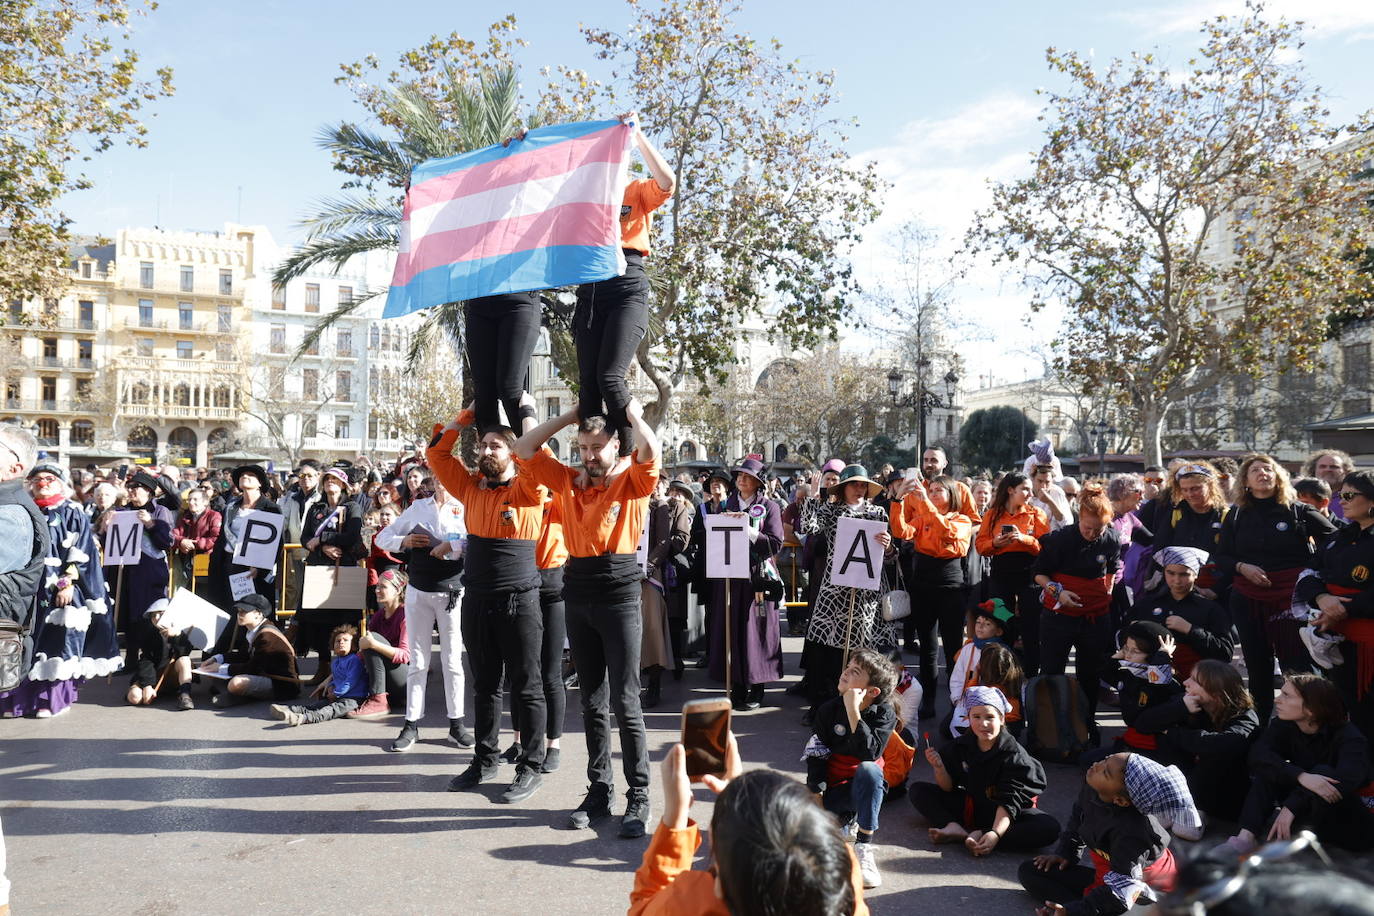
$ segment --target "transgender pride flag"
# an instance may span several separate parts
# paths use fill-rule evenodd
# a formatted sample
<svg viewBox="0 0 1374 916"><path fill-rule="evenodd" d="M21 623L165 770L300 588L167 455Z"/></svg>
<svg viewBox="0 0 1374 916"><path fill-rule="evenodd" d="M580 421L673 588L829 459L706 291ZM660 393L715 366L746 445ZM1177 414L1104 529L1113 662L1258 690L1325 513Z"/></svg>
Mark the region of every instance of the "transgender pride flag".
<svg viewBox="0 0 1374 916"><path fill-rule="evenodd" d="M426 160L414 169L404 208L397 261L383 316L394 317L432 306L489 295L543 289L599 281L625 273L625 261L621 250L619 218L633 127L615 120L558 125L529 131L526 138L443 159Z"/></svg>

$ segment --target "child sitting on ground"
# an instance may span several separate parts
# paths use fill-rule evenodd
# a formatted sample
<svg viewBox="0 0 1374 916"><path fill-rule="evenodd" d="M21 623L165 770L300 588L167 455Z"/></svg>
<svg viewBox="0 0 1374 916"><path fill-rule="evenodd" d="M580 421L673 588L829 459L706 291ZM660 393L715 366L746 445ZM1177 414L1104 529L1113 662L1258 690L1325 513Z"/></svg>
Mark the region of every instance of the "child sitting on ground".
<svg viewBox="0 0 1374 916"><path fill-rule="evenodd" d="M957 710L965 688L978 683L977 674L982 650L991 643L1000 643L1009 646L1015 641L1011 632L1015 618L1000 597L976 605L974 612L973 638L965 642L958 652L950 668L949 682L950 705Z"/></svg>
<svg viewBox="0 0 1374 916"><path fill-rule="evenodd" d="M984 686L997 688L1007 700L1009 708L1004 721L1004 728L1018 740L1022 737L1025 727L1022 706L1024 678L1018 658L1013 650L1000 642L988 643L980 654L977 670L971 686ZM947 727L940 731L956 738L967 731L969 723L962 698L951 711Z"/></svg>
<svg viewBox="0 0 1374 916"><path fill-rule="evenodd" d="M132 705L150 705L168 679L167 674L174 672L174 681L178 687L178 710L194 709L194 703L191 697L192 674L190 657L194 648L185 632L171 633L159 623L169 602L164 598L155 601L146 609L143 616L133 624L127 637L129 661L132 674L127 700ZM170 664L171 672L165 670Z"/></svg>
<svg viewBox="0 0 1374 916"><path fill-rule="evenodd" d="M1141 732L1135 726L1136 718L1147 709L1159 707L1182 695L1184 687L1173 677L1171 659L1175 644L1171 632L1161 624L1148 620L1133 620L1122 628L1123 639L1120 649L1113 655L1119 666L1114 678L1119 694L1120 709L1127 729L1116 741L1116 749L1138 751L1153 758L1158 754L1158 741L1156 735Z"/></svg>
<svg viewBox="0 0 1374 916"><path fill-rule="evenodd" d="M962 842L976 858L986 855L999 846L1007 850L1031 851L1048 845L1059 835L1060 825L1053 817L1035 808L1035 800L1046 788L1044 768L1004 729L1004 720L1011 707L1006 697L995 687L972 685L960 699L964 717L970 724L968 732L943 745L939 751L928 745L924 755L932 767L935 783L914 783L909 794L913 805L931 824L929 834L932 844Z"/></svg>
<svg viewBox="0 0 1374 916"><path fill-rule="evenodd" d="M701 780L717 795L710 826L712 870L691 870L693 856L700 843L697 824L688 817L693 798L682 744L672 746L662 764L664 812L636 874L628 915L719 916L744 913L786 913L790 916L867 916L857 864L833 819L818 808L804 786L783 774L762 768L743 774L735 735L727 734L724 779L708 775Z"/></svg>
<svg viewBox="0 0 1374 916"><path fill-rule="evenodd" d="M1142 755L1122 752L1096 762L1087 770L1085 781L1053 854L1040 855L1021 863L1018 876L1023 887L1042 905L1036 911L1039 916L1116 916L1130 910L1138 901L1155 902L1157 891L1173 891L1178 869L1169 847L1171 824L1201 827L1201 821L1182 773L1175 767L1166 767ZM1091 854L1092 867L1076 864L1085 849Z"/></svg>
<svg viewBox="0 0 1374 916"><path fill-rule="evenodd" d="M344 624L334 628L331 634L332 659L330 676L315 689L311 696L319 698L303 704L275 704L270 707L271 716L293 726L318 723L344 717L358 708L360 703L368 694L368 680L361 657L357 652L358 630L353 625Z"/></svg>
<svg viewBox="0 0 1374 916"><path fill-rule="evenodd" d="M838 695L818 705L813 720L814 733L807 746L808 787L820 796L824 809L857 823L855 852L866 889L879 886L882 880L876 864L872 841L879 824L879 812L886 793L886 782L882 759L898 718L891 702L897 674L890 660L871 648L853 651L837 685Z"/></svg>

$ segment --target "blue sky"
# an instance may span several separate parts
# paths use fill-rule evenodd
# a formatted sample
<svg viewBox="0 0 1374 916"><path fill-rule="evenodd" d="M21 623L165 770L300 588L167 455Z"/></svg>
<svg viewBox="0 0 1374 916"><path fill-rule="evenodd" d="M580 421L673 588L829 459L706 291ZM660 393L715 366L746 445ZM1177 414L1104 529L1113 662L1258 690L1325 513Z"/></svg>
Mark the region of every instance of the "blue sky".
<svg viewBox="0 0 1374 916"><path fill-rule="evenodd" d="M459 32L478 39L490 21L513 11L529 44L520 60L527 85L537 83L539 67L562 63L596 69L577 28L580 22L620 30L631 20L624 1L453 3L416 0L401 4L307 0L164 0L137 28L137 43L148 66L174 67L177 95L154 104L146 150L113 149L90 165L96 188L70 196L64 204L78 231L109 234L125 225L156 225L177 229L214 229L234 219L267 226L281 243L300 240L296 222L314 200L337 191L341 177L313 142L320 125L360 116L347 90L333 84L340 63L374 53L386 64L435 33ZM1034 89L1048 82L1043 50L1052 44L1105 58L1155 48L1177 61L1197 45L1196 24L1208 15L1242 8L1231 0L1133 2L992 2L953 4L875 0L864 5L747 0L738 26L758 38L776 37L809 67L837 71L841 114L858 118L851 147L856 157L874 159L891 183L882 228L915 216L952 240L981 200L985 180L1014 177L1040 143ZM1374 103L1360 88L1374 85L1374 0L1278 0L1267 8L1312 23L1303 57L1314 80L1328 90L1335 117L1348 119ZM984 276L959 294L988 324L1016 313L1020 297L1006 284ZM1023 342L979 342L981 359L1005 361L1008 378L1029 372ZM872 244L854 253L859 272L882 273L883 254Z"/></svg>

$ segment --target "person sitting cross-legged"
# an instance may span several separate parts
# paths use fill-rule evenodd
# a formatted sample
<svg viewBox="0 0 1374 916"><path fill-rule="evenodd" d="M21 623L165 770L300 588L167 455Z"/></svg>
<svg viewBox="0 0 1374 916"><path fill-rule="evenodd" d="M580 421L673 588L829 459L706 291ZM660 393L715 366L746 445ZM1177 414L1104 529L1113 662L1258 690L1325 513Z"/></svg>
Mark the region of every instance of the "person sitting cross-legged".
<svg viewBox="0 0 1374 916"><path fill-rule="evenodd" d="M231 650L225 655L216 654L205 660L198 671L214 674L224 668L230 676L227 682L228 695L218 694L212 696L212 705L223 706L250 700L290 700L299 696L301 687L297 674L294 649L284 634L266 619L272 608L267 599L257 594L248 594L233 603L238 626L245 630L248 650Z"/></svg>
<svg viewBox="0 0 1374 916"><path fill-rule="evenodd" d="M344 717L358 708L360 703L367 695L367 677L362 658L358 651L358 632L355 626L343 624L334 628L331 634L331 672L328 678L316 688L312 695L315 699L303 704L275 704L270 707L272 717L283 721L289 726L318 723Z"/></svg>

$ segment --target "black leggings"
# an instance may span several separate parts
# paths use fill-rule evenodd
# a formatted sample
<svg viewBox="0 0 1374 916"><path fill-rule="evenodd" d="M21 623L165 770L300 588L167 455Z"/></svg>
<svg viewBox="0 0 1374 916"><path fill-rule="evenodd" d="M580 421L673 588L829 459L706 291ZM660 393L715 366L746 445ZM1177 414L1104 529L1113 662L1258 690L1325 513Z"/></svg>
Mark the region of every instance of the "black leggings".
<svg viewBox="0 0 1374 916"><path fill-rule="evenodd" d="M1097 876L1095 868L1077 864L1070 864L1062 870L1052 868L1048 871L1042 871L1036 867L1033 860L1026 860L1018 868L1018 878L1024 889L1031 895L1037 907L1047 900L1065 907L1082 900L1090 887L1095 883Z"/></svg>
<svg viewBox="0 0 1374 916"><path fill-rule="evenodd" d="M965 804L969 793L959 787L947 792L934 783L916 782L909 788L909 796L914 807L933 827L942 828L951 822L959 824L967 830L988 830L992 828L991 819L986 823L966 823L964 817ZM1034 851L1049 845L1056 840L1060 832L1060 825L1054 817L1032 806L1019 812L998 843L997 848L1004 851Z"/></svg>
<svg viewBox="0 0 1374 916"><path fill-rule="evenodd" d="M475 393L475 423L479 430L499 423L498 402L504 406L508 425L520 434L522 415L537 416L532 407L520 407L526 376L540 327L540 304L537 291L470 299L465 304L465 345Z"/></svg>
<svg viewBox="0 0 1374 916"><path fill-rule="evenodd" d="M1040 673L1041 648L1040 625L1043 607L1039 599L1039 593L1031 578L1030 573L1026 571L1007 574L992 574L989 583L989 593L992 598L1001 598L1008 609L1017 615L1017 623L1022 644L1022 665L1024 676L1028 680Z"/></svg>
<svg viewBox="0 0 1374 916"><path fill-rule="evenodd" d="M643 269L643 258L638 252L625 251L627 266L624 276L578 287L573 327L579 371L579 414L582 419L602 415L606 417L608 428L619 436L621 456L629 455L633 447L633 437L626 411L632 397L625 376L648 327L648 281Z"/></svg>
<svg viewBox="0 0 1374 916"><path fill-rule="evenodd" d="M907 620L912 622L912 631L919 642L919 681L929 704L933 707L937 686L937 655L936 638L937 630L944 652L947 679L955 657L963 642L965 619L962 588L958 586L931 586L914 582L912 589L912 610Z"/></svg>

